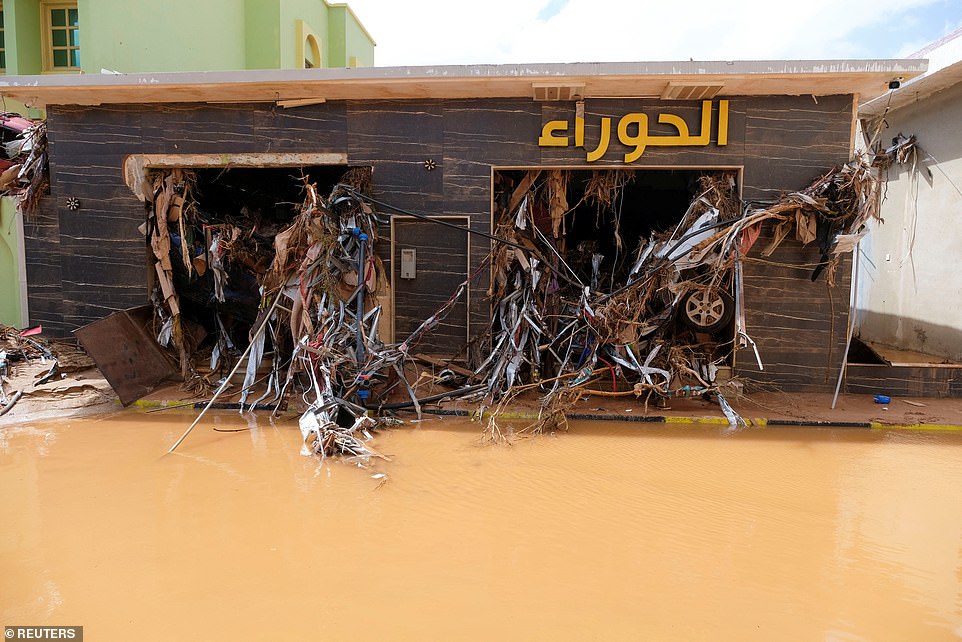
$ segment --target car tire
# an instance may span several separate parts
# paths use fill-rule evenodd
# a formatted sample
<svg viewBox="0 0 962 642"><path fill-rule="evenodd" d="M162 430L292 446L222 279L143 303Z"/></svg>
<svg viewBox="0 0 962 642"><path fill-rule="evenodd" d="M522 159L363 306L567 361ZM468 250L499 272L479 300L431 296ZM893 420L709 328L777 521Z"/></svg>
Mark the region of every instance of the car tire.
<svg viewBox="0 0 962 642"><path fill-rule="evenodd" d="M729 325L734 315L734 300L727 292L719 288L693 290L683 298L680 311L682 320L686 325L699 332L713 333L723 329Z"/></svg>

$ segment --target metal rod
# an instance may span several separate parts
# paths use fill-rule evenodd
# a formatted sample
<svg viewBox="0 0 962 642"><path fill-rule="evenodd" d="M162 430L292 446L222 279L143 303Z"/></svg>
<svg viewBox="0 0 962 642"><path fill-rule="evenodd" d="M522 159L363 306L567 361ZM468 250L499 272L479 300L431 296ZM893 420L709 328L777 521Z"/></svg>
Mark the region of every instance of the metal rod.
<svg viewBox="0 0 962 642"><path fill-rule="evenodd" d="M365 359L363 335L364 293L366 281L365 246L368 239L368 235L355 228L359 246L358 269L357 267L358 279L357 308L356 319L356 346L355 355L359 370Z"/></svg>
<svg viewBox="0 0 962 642"><path fill-rule="evenodd" d="M847 337L838 379L831 406L832 411L836 408L837 401L839 394L841 385L846 371L848 354L854 329L854 321L853 319L857 296L859 265L859 245L857 242L854 252L854 264L853 272L851 297L848 324Z"/></svg>
<svg viewBox="0 0 962 642"><path fill-rule="evenodd" d="M442 393L423 398L417 400L418 403L428 403L441 400L452 397L458 397L482 390L487 387L487 384L479 384L472 386ZM390 410L407 408L415 405L414 401L404 401L379 406L377 410Z"/></svg>
<svg viewBox="0 0 962 642"><path fill-rule="evenodd" d="M180 445L198 423L220 394L227 388L230 380L237 371L241 364L247 356L257 338L264 330L270 317L280 300L282 291L278 291L274 301L248 345L230 373L223 381L221 385L207 404L179 439L172 445L167 454L173 453L176 448Z"/></svg>
<svg viewBox="0 0 962 642"><path fill-rule="evenodd" d="M583 289L584 285L583 283L571 267L567 263L552 243L537 226L532 224L534 230L536 235L539 236L552 253L558 258L561 263L571 274L579 286Z"/></svg>

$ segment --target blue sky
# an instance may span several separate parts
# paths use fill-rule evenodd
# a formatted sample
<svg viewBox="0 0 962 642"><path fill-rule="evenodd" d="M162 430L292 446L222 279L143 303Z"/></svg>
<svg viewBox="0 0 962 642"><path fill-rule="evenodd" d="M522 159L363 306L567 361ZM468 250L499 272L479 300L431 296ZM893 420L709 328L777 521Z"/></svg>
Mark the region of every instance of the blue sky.
<svg viewBox="0 0 962 642"><path fill-rule="evenodd" d="M902 15L899 20L869 27L860 27L852 33L852 40L871 57L900 57L910 55L923 47L962 26L962 0L946 0L917 8Z"/></svg>
<svg viewBox="0 0 962 642"><path fill-rule="evenodd" d="M376 62L379 66L502 63L682 60L889 58L906 56L962 26L962 0L769 0L761 3L756 0L691 0L671 2L656 0L488 0L481 2L410 0L347 0L377 42Z"/></svg>
<svg viewBox="0 0 962 642"><path fill-rule="evenodd" d="M565 6L569 4L570 0L549 0L541 9L537 15L537 19L543 21L549 20L562 11Z"/></svg>

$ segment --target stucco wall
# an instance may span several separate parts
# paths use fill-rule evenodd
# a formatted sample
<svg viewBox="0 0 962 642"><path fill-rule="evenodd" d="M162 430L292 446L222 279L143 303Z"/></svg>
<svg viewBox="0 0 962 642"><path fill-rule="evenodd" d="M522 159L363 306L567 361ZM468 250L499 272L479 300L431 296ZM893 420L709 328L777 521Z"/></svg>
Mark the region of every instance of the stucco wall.
<svg viewBox="0 0 962 642"><path fill-rule="evenodd" d="M245 28L243 3L232 0L166 0L162 3L134 7L126 0L98 0L94 2L80 2L81 60L85 73L98 73L102 67L124 72L176 70L183 71L228 70L244 69L245 64ZM133 19L132 10L140 14Z"/></svg>
<svg viewBox="0 0 962 642"><path fill-rule="evenodd" d="M281 51L280 0L245 0L245 27L246 69L274 69L281 68Z"/></svg>
<svg viewBox="0 0 962 642"><path fill-rule="evenodd" d="M301 19L318 38L322 57L321 66L328 67L330 62L329 40L327 36L329 17L329 10L322 0L282 0L280 10L280 55L282 68L302 68L302 60L297 57L298 47L296 22Z"/></svg>
<svg viewBox="0 0 962 642"><path fill-rule="evenodd" d="M335 4L329 8L328 48L330 56L327 66L334 67L368 67L374 65L374 44L367 33L348 6L341 4ZM352 58L356 58L356 64L352 65Z"/></svg>
<svg viewBox="0 0 962 642"><path fill-rule="evenodd" d="M889 170L887 196L882 207L883 224L875 226L862 243L857 320L860 338L891 346L955 360L962 360L962 207L962 87L962 83L887 115L888 128L882 135L883 146L900 133L916 136L924 154L920 155L919 171L913 174L910 166L894 166Z"/></svg>
<svg viewBox="0 0 962 642"><path fill-rule="evenodd" d="M6 73L11 75L16 74L38 74L42 72L42 61L40 45L41 23L38 0L6 0L3 4L6 53Z"/></svg>

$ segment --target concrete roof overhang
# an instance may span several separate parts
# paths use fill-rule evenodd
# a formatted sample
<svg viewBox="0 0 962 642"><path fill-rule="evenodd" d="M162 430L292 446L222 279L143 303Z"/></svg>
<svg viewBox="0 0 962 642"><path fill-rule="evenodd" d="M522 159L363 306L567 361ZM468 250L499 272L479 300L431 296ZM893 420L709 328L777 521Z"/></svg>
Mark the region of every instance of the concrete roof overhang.
<svg viewBox="0 0 962 642"><path fill-rule="evenodd" d="M962 82L962 60L931 73L902 84L901 87L889 93L863 102L859 109L859 116L863 118L870 118L879 116L888 111L894 111L920 101L938 92Z"/></svg>
<svg viewBox="0 0 962 642"><path fill-rule="evenodd" d="M0 76L0 96L18 100L29 106L207 102L271 102L295 105L333 100L534 97L537 89L563 88L562 95L576 98L637 97L650 98L671 97L671 86L704 87L719 96L856 94L864 101L886 93L890 81L911 79L925 72L928 61L917 59L871 60L757 61L578 63L356 68L350 69L269 70L160 73Z"/></svg>

